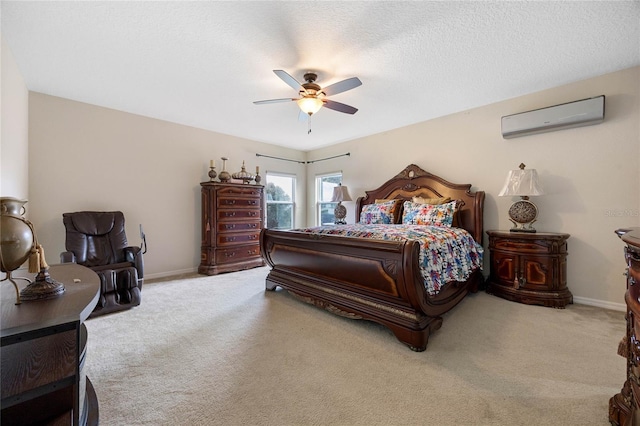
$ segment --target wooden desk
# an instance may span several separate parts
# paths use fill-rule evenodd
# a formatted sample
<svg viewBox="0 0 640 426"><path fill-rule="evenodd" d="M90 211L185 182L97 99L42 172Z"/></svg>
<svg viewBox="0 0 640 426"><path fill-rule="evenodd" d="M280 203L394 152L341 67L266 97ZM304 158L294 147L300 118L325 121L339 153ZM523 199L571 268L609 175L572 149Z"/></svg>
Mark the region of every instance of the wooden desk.
<svg viewBox="0 0 640 426"><path fill-rule="evenodd" d="M65 284L65 292L56 298L32 301L23 301L21 305L15 305L16 300L14 287L7 281L0 286L1 314L0 370L1 374L1 409L0 420L3 425L53 424L58 425L93 425L98 423L98 402L90 380L85 376L84 365L86 350L87 330L83 323L92 311L98 300L100 280L96 273L85 267L76 264L52 265L49 271L52 278Z"/></svg>

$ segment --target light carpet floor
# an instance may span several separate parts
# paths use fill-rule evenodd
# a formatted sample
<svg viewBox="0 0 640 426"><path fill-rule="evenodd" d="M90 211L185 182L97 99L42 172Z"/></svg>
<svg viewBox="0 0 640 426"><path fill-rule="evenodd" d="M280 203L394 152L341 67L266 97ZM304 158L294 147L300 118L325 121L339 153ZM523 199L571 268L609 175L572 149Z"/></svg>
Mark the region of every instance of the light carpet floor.
<svg viewBox="0 0 640 426"><path fill-rule="evenodd" d="M415 353L399 342L389 330L377 324L338 317L295 299L285 291L264 292L267 267L209 277L203 276L145 284L140 307L86 321L89 332L87 370L97 392L100 405L100 425L608 425L608 399L620 390L625 378L625 359L616 354L618 342L625 333L624 313L571 304L565 310L517 304L482 292L469 296L445 316L442 328L431 336L426 352Z"/></svg>

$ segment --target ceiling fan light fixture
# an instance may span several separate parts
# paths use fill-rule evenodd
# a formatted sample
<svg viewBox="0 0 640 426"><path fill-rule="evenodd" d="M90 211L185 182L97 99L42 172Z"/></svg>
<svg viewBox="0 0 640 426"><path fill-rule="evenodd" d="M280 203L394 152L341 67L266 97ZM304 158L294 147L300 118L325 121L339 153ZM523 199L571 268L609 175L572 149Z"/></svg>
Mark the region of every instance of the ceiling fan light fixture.
<svg viewBox="0 0 640 426"><path fill-rule="evenodd" d="M314 114L319 111L323 104L322 100L321 100L316 97L304 97L296 101L298 105L302 111L310 116Z"/></svg>

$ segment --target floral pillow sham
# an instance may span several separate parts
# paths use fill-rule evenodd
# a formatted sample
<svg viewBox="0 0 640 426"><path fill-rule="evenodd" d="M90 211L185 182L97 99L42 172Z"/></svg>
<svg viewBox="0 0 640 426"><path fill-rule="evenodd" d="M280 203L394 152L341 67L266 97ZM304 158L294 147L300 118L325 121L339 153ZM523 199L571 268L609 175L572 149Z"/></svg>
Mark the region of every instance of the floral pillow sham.
<svg viewBox="0 0 640 426"><path fill-rule="evenodd" d="M402 224L424 225L431 226L452 227L456 206L456 202L452 201L448 203L435 205L428 204L416 203L409 201L405 201L403 207L403 211Z"/></svg>
<svg viewBox="0 0 640 426"><path fill-rule="evenodd" d="M396 200L391 200L386 202L364 205L360 215L360 224L394 224L396 205Z"/></svg>

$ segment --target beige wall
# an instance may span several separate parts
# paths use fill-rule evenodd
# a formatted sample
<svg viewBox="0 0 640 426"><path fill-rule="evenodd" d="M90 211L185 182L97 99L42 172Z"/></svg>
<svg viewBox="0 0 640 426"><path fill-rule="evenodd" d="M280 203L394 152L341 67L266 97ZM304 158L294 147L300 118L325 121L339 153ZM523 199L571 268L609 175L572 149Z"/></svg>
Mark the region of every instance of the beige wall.
<svg viewBox="0 0 640 426"><path fill-rule="evenodd" d="M150 246L146 259L148 276L161 276L194 270L199 262L200 228L199 182L205 180L209 158L229 157L228 170L236 171L244 158L251 170L257 163L264 170L298 174L299 183L297 203L300 207L296 223L305 225L305 209L309 217L307 224L314 224L314 198L303 196L314 192L314 175L341 170L354 198L374 188L412 162L455 183L469 183L486 192L485 229L507 229L510 225L505 214L513 198L496 197L509 170L522 162L538 170L547 194L534 200L541 211L536 227L542 231L570 232L568 274L569 286L577 301L621 310L624 292L622 244L612 232L617 228L640 224L640 130L639 126L640 68L634 68L583 81L305 153L31 92L29 103L29 178L30 213L50 257L55 257L64 247L63 211L121 208L127 216L127 231L132 244L139 244L137 225L143 222ZM603 94L606 95L606 118L603 124L505 140L500 135L501 116ZM295 159L316 159L351 152L351 156L305 165L255 157L256 153ZM346 203L352 223L354 202Z"/></svg>
<svg viewBox="0 0 640 426"><path fill-rule="evenodd" d="M30 155L30 207L31 217L50 263L56 261L64 246L64 230L61 213L82 210L122 210L125 215L129 244L140 244L138 225L143 223L149 249L145 257L145 277L155 277L194 271L200 262L201 217L200 182L206 181L210 159L216 159L219 171L222 162L219 157L227 157L227 171L238 172L244 159L250 172L259 164L262 173L275 168L279 171L300 175L299 181L304 183L304 165L256 157L256 153L303 160L304 153L261 143L64 99L31 92L29 109ZM304 206L302 185L299 190L300 202ZM298 221L304 221L303 208Z"/></svg>
<svg viewBox="0 0 640 426"><path fill-rule="evenodd" d="M28 91L23 78L9 48L2 38L0 49L1 53L0 88L0 197L13 197L27 200L29 196L28 185ZM28 212L30 206L26 205Z"/></svg>
<svg viewBox="0 0 640 426"><path fill-rule="evenodd" d="M625 288L624 277L623 245L613 232L617 228L640 225L640 66L618 72L517 98L309 152L309 158L320 158L350 152L351 156L308 166L308 190L313 189L313 175L339 169L344 171L343 183L348 186L352 197L364 195L364 191L375 188L411 163L455 183L470 183L487 194L485 205L485 229L508 229L511 225L506 214L509 206L516 198L497 196L510 169L516 168L522 162L538 171L547 195L533 198L540 211L535 227L541 231L569 233L568 284L577 301L613 308L622 308ZM506 140L501 137L501 117L507 115L605 94L605 123ZM354 202L345 203L350 221L354 221ZM310 215L313 200L308 199ZM489 271L485 257L485 275Z"/></svg>

